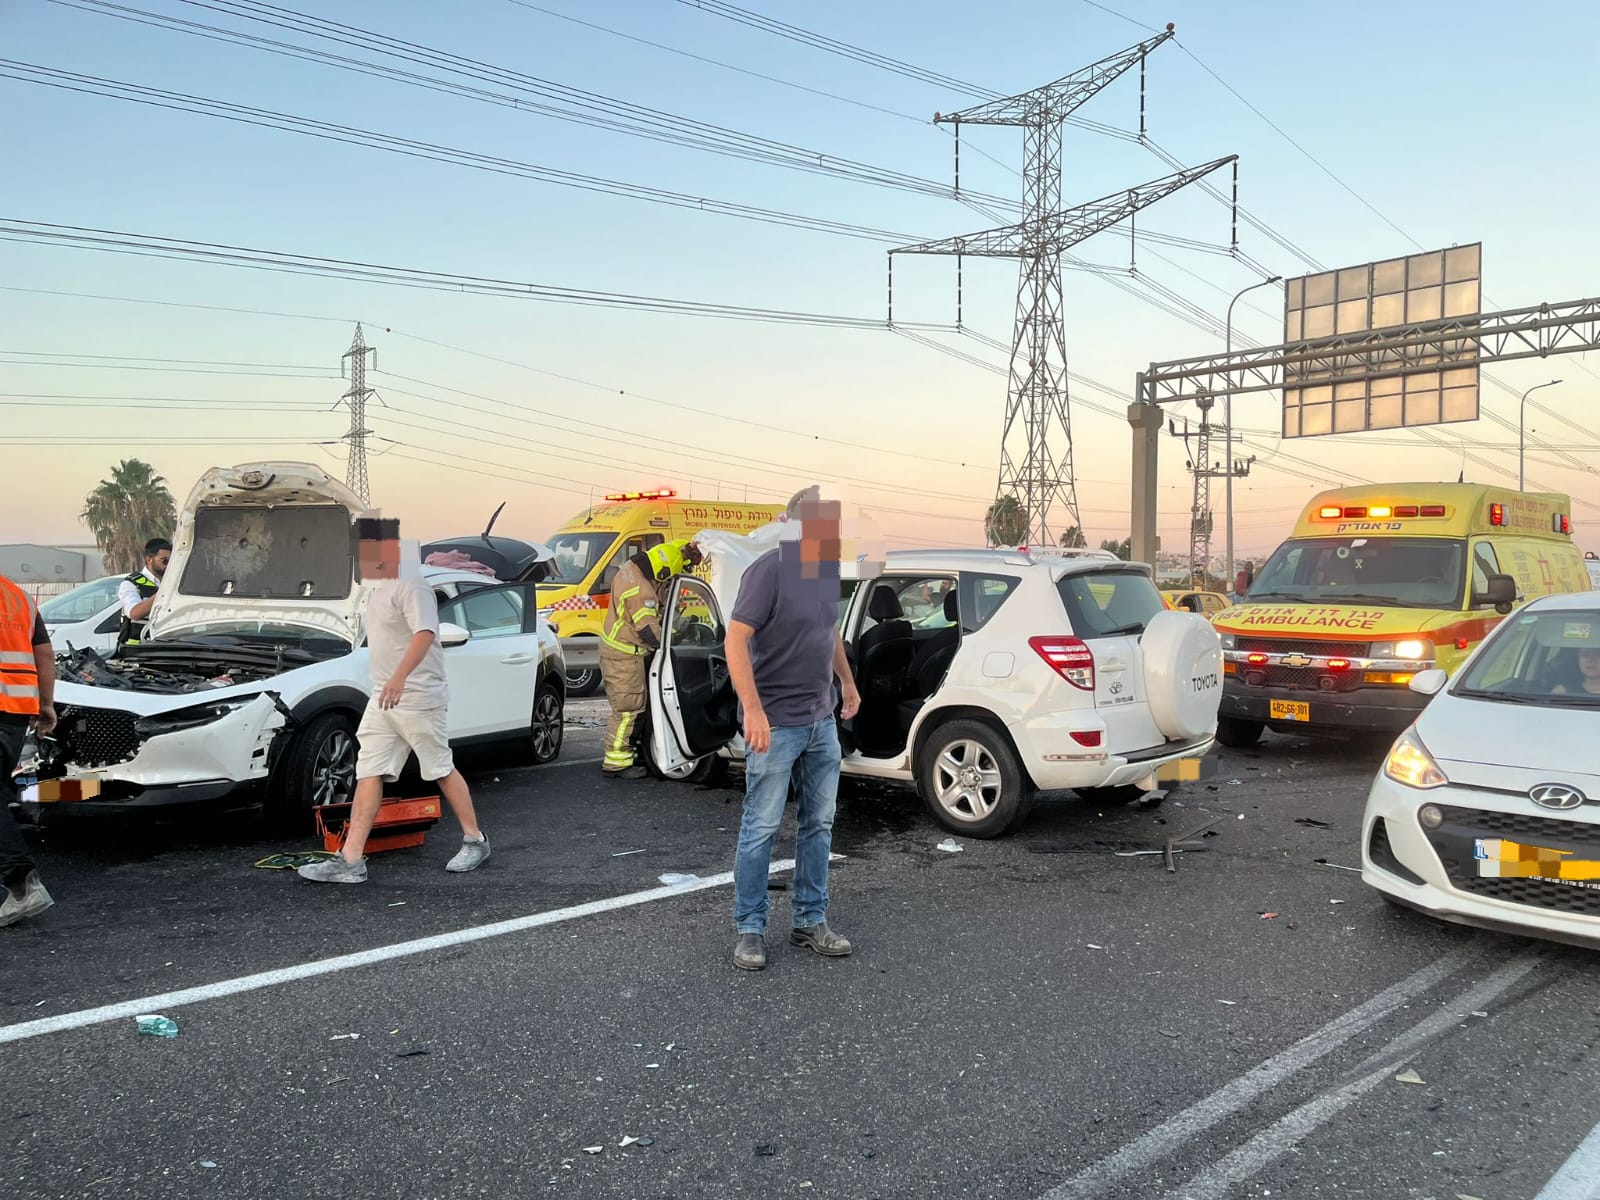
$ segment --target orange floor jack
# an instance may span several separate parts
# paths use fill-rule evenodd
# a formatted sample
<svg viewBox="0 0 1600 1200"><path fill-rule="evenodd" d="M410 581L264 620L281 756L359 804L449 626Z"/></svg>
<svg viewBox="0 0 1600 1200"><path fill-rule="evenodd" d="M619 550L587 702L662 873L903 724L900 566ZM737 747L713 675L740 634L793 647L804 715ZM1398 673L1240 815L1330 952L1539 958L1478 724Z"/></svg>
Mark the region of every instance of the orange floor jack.
<svg viewBox="0 0 1600 1200"><path fill-rule="evenodd" d="M440 818L442 801L439 796L410 798L384 798L365 848L367 853L414 847L424 843L426 833ZM316 827L327 851L337 853L343 848L352 804L318 806L315 812Z"/></svg>

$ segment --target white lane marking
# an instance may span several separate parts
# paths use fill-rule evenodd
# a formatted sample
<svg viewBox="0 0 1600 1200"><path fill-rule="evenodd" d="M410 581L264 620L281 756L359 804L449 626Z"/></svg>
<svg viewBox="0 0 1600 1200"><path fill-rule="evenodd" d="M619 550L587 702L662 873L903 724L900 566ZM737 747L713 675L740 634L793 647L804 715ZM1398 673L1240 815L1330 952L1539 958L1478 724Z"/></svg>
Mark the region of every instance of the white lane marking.
<svg viewBox="0 0 1600 1200"><path fill-rule="evenodd" d="M1300 1106L1171 1193L1173 1200L1223 1200L1237 1183L1241 1183L1284 1154L1374 1087L1393 1077L1414 1049L1460 1025L1468 1013L1483 1008L1544 961L1539 954L1527 954L1512 960L1481 982L1392 1040L1358 1066L1359 1078Z"/></svg>
<svg viewBox="0 0 1600 1200"><path fill-rule="evenodd" d="M734 874L730 871L699 879L693 883L658 887L563 908L454 931L217 982L35 1020L0 1026L0 1044L178 1007L474 942L731 884ZM774 860L770 869L775 874L793 869L794 859Z"/></svg>
<svg viewBox="0 0 1600 1200"><path fill-rule="evenodd" d="M1534 1200L1600 1200L1600 1125L1597 1125L1538 1194Z"/></svg>
<svg viewBox="0 0 1600 1200"><path fill-rule="evenodd" d="M1200 1133L1233 1115L1302 1069L1340 1047L1412 999L1433 988L1466 966L1480 952L1466 949L1451 952L1333 1020L1311 1034L1045 1194L1040 1200L1095 1200L1127 1176L1150 1167Z"/></svg>

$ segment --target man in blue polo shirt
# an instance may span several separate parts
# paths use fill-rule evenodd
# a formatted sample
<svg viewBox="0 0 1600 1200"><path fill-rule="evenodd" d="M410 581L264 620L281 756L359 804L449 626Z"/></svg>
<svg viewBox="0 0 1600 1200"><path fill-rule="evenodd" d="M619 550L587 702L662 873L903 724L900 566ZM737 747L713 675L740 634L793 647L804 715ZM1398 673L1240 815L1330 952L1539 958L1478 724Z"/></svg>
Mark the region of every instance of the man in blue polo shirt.
<svg viewBox="0 0 1600 1200"><path fill-rule="evenodd" d="M773 844L793 781L798 806L791 942L827 957L848 956L852 945L826 925L831 837L842 755L834 715L834 679L840 682L843 718L853 717L860 703L838 630L840 535L839 504L808 499L798 503L802 533L757 560L742 577L726 642L730 672L740 703L746 749L746 795L735 865L736 967L756 971L766 966L765 932L768 909L768 878Z"/></svg>

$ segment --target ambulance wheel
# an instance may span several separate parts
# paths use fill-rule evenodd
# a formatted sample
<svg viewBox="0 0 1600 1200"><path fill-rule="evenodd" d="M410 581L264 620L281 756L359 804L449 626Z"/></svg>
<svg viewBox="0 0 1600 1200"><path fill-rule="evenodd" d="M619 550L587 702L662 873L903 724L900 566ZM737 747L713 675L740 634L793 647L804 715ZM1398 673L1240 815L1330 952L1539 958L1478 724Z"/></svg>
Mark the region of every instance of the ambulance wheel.
<svg viewBox="0 0 1600 1200"><path fill-rule="evenodd" d="M570 669L565 672L566 693L569 697L587 697L599 690L602 682L600 670L596 668L586 668Z"/></svg>
<svg viewBox="0 0 1600 1200"><path fill-rule="evenodd" d="M1264 723L1228 717L1219 717L1215 739L1224 746L1237 749L1244 749L1252 747L1258 743L1264 729Z"/></svg>

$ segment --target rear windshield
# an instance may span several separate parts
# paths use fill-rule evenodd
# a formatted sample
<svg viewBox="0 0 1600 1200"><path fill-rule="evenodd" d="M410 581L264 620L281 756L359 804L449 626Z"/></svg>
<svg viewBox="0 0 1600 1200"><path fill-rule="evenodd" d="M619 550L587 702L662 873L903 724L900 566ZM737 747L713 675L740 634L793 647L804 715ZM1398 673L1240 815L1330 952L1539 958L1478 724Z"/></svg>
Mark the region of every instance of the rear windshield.
<svg viewBox="0 0 1600 1200"><path fill-rule="evenodd" d="M1153 616L1166 609L1161 596L1148 576L1139 571L1126 569L1069 574L1058 580L1057 587L1075 636L1084 639L1113 636L1139 635Z"/></svg>
<svg viewBox="0 0 1600 1200"><path fill-rule="evenodd" d="M336 599L350 596L354 583L354 548L350 514L343 506L288 506L279 508L200 507L195 513L194 542L179 585L180 594L192 596L222 596L261 599Z"/></svg>

